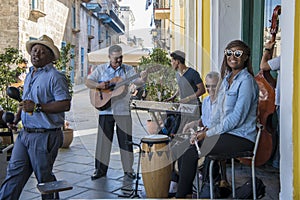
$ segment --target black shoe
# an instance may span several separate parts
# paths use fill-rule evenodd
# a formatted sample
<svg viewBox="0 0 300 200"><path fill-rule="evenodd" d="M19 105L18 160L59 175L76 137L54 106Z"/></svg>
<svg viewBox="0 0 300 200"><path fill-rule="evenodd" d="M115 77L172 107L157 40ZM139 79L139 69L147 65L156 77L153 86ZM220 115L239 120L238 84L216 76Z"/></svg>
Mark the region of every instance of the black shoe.
<svg viewBox="0 0 300 200"><path fill-rule="evenodd" d="M136 178L136 174L133 172L127 172L123 173L126 174L124 175L131 179L135 179Z"/></svg>
<svg viewBox="0 0 300 200"><path fill-rule="evenodd" d="M101 171L102 170L96 169L91 177L92 180L95 180L104 176L106 176L106 173Z"/></svg>

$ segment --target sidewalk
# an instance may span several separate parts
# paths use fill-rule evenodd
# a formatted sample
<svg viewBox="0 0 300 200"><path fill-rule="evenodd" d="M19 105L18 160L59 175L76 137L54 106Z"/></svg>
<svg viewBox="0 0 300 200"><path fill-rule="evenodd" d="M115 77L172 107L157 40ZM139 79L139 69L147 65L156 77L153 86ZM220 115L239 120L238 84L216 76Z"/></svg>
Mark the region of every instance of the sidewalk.
<svg viewBox="0 0 300 200"><path fill-rule="evenodd" d="M74 91L71 111L67 114L67 118L71 123L74 129L74 139L69 149L60 149L54 167L54 173L58 180L66 180L73 186L73 190L65 191L60 193L61 199L106 199L127 198L122 195L129 195L133 189L135 189L136 180L123 180L123 172L120 159L120 154L116 136L112 146L111 157L107 176L93 181L91 180L91 176L94 170L94 155L96 143L97 123L97 112L89 103L88 89L83 85L78 85L73 87ZM279 174L274 172L267 167L258 167L256 170L256 176L262 179L266 187L266 195L263 199L279 199ZM147 135L142 126L146 127L146 122L149 117L148 113L144 111L132 111L133 131L133 141L139 144L142 138ZM26 185L21 195L20 200L24 200L41 199L40 194L36 186L37 182L33 174ZM242 185L251 175L251 168L240 164L236 164L236 186ZM139 197L146 198L142 178L140 178L138 188ZM134 170L137 170L139 152L138 147L134 146ZM230 166L228 165L227 171L229 182L231 175Z"/></svg>

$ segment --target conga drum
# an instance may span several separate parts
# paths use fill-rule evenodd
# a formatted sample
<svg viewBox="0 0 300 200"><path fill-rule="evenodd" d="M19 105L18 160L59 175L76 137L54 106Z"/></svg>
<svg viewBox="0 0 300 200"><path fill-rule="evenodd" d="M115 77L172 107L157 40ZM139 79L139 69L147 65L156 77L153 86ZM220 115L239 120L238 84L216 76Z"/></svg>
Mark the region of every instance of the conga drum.
<svg viewBox="0 0 300 200"><path fill-rule="evenodd" d="M169 140L168 136L162 135L150 135L141 139L141 146L142 151L141 162L142 176L147 198L167 198L168 196L169 188L171 179L172 165L169 144L168 146Z"/></svg>

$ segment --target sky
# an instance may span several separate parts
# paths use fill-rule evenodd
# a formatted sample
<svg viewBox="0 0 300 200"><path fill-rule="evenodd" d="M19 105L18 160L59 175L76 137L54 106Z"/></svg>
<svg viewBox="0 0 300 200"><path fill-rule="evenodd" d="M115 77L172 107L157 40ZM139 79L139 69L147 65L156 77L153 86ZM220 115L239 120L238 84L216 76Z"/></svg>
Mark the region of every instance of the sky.
<svg viewBox="0 0 300 200"><path fill-rule="evenodd" d="M136 37L140 37L144 39L144 46L147 47L151 47L153 46L151 37L150 32L151 28L150 23L151 25L152 11L153 13L152 5L147 9L149 10L145 10L146 0L122 0L119 4L122 6L129 6L132 11L135 18L134 24L132 27L130 23L130 31L129 33L132 38L134 34Z"/></svg>

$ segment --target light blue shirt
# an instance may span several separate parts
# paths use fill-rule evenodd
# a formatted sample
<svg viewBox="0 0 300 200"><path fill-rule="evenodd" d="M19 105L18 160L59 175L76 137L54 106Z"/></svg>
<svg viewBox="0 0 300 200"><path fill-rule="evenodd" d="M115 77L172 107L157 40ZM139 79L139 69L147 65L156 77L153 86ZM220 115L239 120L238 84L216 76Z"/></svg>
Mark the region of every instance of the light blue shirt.
<svg viewBox="0 0 300 200"><path fill-rule="evenodd" d="M217 101L211 102L210 96L208 96L204 98L202 104L202 111L201 120L203 125L207 127L210 127L210 125L212 114L211 115L213 108L213 107L216 103L215 102Z"/></svg>
<svg viewBox="0 0 300 200"><path fill-rule="evenodd" d="M104 63L106 64L99 65L88 77L88 79L92 80L99 83L104 81L108 81L115 77L119 77L123 79L124 80L131 77L136 74L136 73L133 67L129 65L123 64L116 69L113 69L110 65L110 63ZM129 103L130 99L130 91L128 91L122 98L114 99L111 102L111 107L110 107L105 110L99 112L100 115L112 115L110 114L119 115L129 115L130 113Z"/></svg>
<svg viewBox="0 0 300 200"><path fill-rule="evenodd" d="M278 76L277 77L276 87L275 90L275 105L280 105L280 57L282 56L278 56L278 57L272 59L268 61L269 67L270 65L271 70L276 71L277 71Z"/></svg>
<svg viewBox="0 0 300 200"><path fill-rule="evenodd" d="M32 77L33 70L34 72L34 67L30 67L29 72L25 78L23 95L22 98L24 100L31 100L38 104L38 103L43 104L50 103L56 101L71 100L71 97L69 93L68 84L67 80L64 74L56 70L56 68L50 63L44 67L37 70ZM29 128L45 128L50 129L63 127L64 123L65 116L64 112L52 114L41 112L35 112L31 115L22 111L21 117L22 121L24 127Z"/></svg>
<svg viewBox="0 0 300 200"><path fill-rule="evenodd" d="M211 122L211 128L206 132L207 136L210 136L218 134L228 133L245 138L255 143L256 133L256 126L258 98L258 86L252 75L246 70L248 69L243 69L235 76L232 83L230 87L228 81L231 74L227 75L222 82L222 83L218 92L217 100L217 104L213 112L213 116Z"/></svg>

